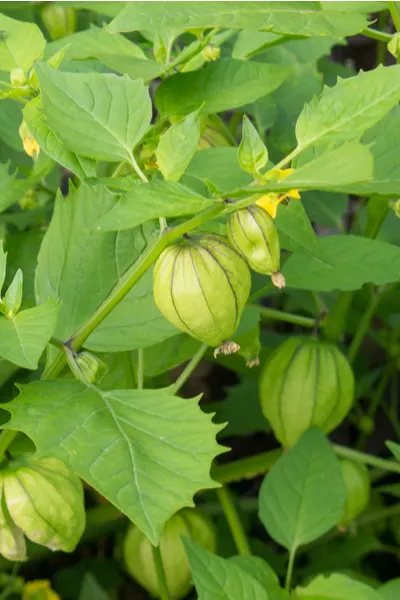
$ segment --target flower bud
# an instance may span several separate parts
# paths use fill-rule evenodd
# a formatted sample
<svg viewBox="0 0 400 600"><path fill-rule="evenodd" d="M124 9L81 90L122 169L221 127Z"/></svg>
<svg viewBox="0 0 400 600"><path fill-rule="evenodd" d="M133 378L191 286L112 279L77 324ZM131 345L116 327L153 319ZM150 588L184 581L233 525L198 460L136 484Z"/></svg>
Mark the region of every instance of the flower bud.
<svg viewBox="0 0 400 600"><path fill-rule="evenodd" d="M263 209L255 204L244 209L239 210L229 216L228 223L228 238L232 245L242 254L249 264L252 269L258 273L270 275L273 283L277 287L281 288L285 286L285 281L283 276L279 273L280 259L280 246L278 233L274 222L270 215Z"/></svg>
<svg viewBox="0 0 400 600"><path fill-rule="evenodd" d="M31 133L25 121L23 121L19 129L19 134L22 140L24 149L27 154L35 159L38 157L40 150L40 146Z"/></svg>
<svg viewBox="0 0 400 600"><path fill-rule="evenodd" d="M264 414L270 423L276 437L285 447L292 447L304 432L314 426L321 428L326 433L332 431L346 416L352 404L354 391L354 377L348 361L333 344L313 338L293 337L281 344L270 356L263 370L260 380L260 392L261 406Z"/></svg>
<svg viewBox="0 0 400 600"><path fill-rule="evenodd" d="M220 235L208 233L202 233L191 236L187 236L180 242L167 247L161 254L154 267L154 296L156 304L162 313L174 326L205 343L215 347L229 341L237 328L250 291L251 277L246 262L238 252ZM232 344L227 344L220 351L224 352L236 350Z"/></svg>
<svg viewBox="0 0 400 600"><path fill-rule="evenodd" d="M66 7L55 4L52 2L46 2L42 11L42 19L49 33L52 40L56 40L74 33L76 29L76 13L74 9L70 7Z"/></svg>
<svg viewBox="0 0 400 600"><path fill-rule="evenodd" d="M202 53L204 58L207 62L210 61L216 61L220 56L220 48L211 44L209 44L203 49Z"/></svg>
<svg viewBox="0 0 400 600"><path fill-rule="evenodd" d="M364 511L369 502L371 486L368 471L365 465L348 460L342 459L340 463L346 491L346 499L344 513L338 526L345 526L354 520L358 515Z"/></svg>
<svg viewBox="0 0 400 600"><path fill-rule="evenodd" d="M83 491L81 481L66 468L63 463L56 459L50 458L45 458L37 460L31 459L18 461L10 464L2 474L4 499L11 518L17 527L22 530L31 541L54 550L73 551L83 532L85 525L85 515L83 499Z"/></svg>
<svg viewBox="0 0 400 600"><path fill-rule="evenodd" d="M20 87L26 85L28 82L27 78L22 68L15 68L10 71L10 81L12 85L16 87Z"/></svg>
<svg viewBox="0 0 400 600"><path fill-rule="evenodd" d="M181 536L191 539L211 552L215 551L216 545L216 537L214 528L210 519L198 509L185 508L173 516L166 524L159 546L168 589L171 600L178 600L185 597L192 586L192 579L191 572L182 541ZM123 550L125 563L128 571L133 578L153 596L160 598L157 576L154 562L152 545L143 533L135 526L131 526L125 538Z"/></svg>
<svg viewBox="0 0 400 600"><path fill-rule="evenodd" d="M66 350L67 360L71 370L77 379L84 383L95 384L99 383L106 373L107 371L107 367L105 363L96 356L87 351L81 352L78 354L72 351L67 346Z"/></svg>

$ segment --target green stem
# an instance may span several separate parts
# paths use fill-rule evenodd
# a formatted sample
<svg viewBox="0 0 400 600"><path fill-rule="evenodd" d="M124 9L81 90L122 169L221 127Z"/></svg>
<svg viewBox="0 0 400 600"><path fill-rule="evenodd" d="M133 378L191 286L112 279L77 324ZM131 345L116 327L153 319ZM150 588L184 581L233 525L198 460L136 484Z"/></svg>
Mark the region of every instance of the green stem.
<svg viewBox="0 0 400 600"><path fill-rule="evenodd" d="M363 340L368 331L371 320L377 307L380 300L380 295L372 290L372 293L370 299L358 324L356 332L349 347L347 356L351 365L354 362Z"/></svg>
<svg viewBox="0 0 400 600"><path fill-rule="evenodd" d="M251 550L242 524L230 492L225 486L217 489L217 495L233 538L239 554L242 555L252 555Z"/></svg>
<svg viewBox="0 0 400 600"><path fill-rule="evenodd" d="M387 43L379 40L376 46L376 66L380 65L385 63L385 59L387 47ZM379 30L381 31L385 29L387 21L387 11L381 11L378 16L378 20Z"/></svg>
<svg viewBox="0 0 400 600"><path fill-rule="evenodd" d="M381 379L378 386L371 397L371 402L367 414L369 418L373 420L380 405L382 401L384 393L386 389L391 375L393 371L393 366L389 362L385 368ZM363 449L365 445L367 439L367 435L363 432L361 432L357 445L361 449Z"/></svg>
<svg viewBox="0 0 400 600"><path fill-rule="evenodd" d="M130 153L129 160L130 158L130 163L137 174L142 181L147 183L148 181L148 179L140 168L135 159L133 153Z"/></svg>
<svg viewBox="0 0 400 600"><path fill-rule="evenodd" d="M137 388L138 390L142 390L144 386L144 350L142 349L138 349L138 356L137 377Z"/></svg>
<svg viewBox="0 0 400 600"><path fill-rule="evenodd" d="M124 162L120 162L122 163L119 163L111 176L113 178L115 178L119 176L124 167L126 163Z"/></svg>
<svg viewBox="0 0 400 600"><path fill-rule="evenodd" d="M230 142L231 146L235 146L237 145L237 141L236 139L224 121L218 114L214 115L214 118L218 120L221 129L229 142Z"/></svg>
<svg viewBox="0 0 400 600"><path fill-rule="evenodd" d="M341 336L346 324L347 315L355 292L349 291L341 291L339 294L337 299L327 317L325 322L324 333L324 337L332 343L337 343Z"/></svg>
<svg viewBox="0 0 400 600"><path fill-rule="evenodd" d="M182 372L173 384L169 388L172 394L176 394L187 380L190 376L199 363L203 357L207 350L208 346L207 344L202 344L198 350L187 364Z"/></svg>
<svg viewBox="0 0 400 600"><path fill-rule="evenodd" d="M10 430L3 430L0 435L0 463L3 459L6 451L9 446L14 439L18 434L19 433L18 431Z"/></svg>
<svg viewBox="0 0 400 600"><path fill-rule="evenodd" d="M259 311L259 313L262 318L275 320L293 324L308 328L313 328L315 323L315 318L307 317L286 312L274 309L268 307L264 307L256 305L249 305L252 306L256 306ZM322 325L320 322L320 326Z"/></svg>
<svg viewBox="0 0 400 600"><path fill-rule="evenodd" d="M391 40L392 36L390 34L371 28L365 28L360 32L361 34L373 39L383 42L387 43Z"/></svg>
<svg viewBox="0 0 400 600"><path fill-rule="evenodd" d="M306 147L297 147L273 167L273 170L276 170L281 169L289 163L302 152L305 148Z"/></svg>
<svg viewBox="0 0 400 600"><path fill-rule="evenodd" d="M388 472L400 473L400 462L394 460L386 459L355 450L339 445L332 445L337 456L344 458L373 467L375 467Z"/></svg>
<svg viewBox="0 0 400 600"><path fill-rule="evenodd" d="M388 5L389 9L392 19L394 25L397 32L400 31L400 14L395 1L388 1Z"/></svg>
<svg viewBox="0 0 400 600"><path fill-rule="evenodd" d="M294 563L295 559L295 555L296 553L294 549L292 549L289 554L289 560L288 565L285 582L285 590L289 591L290 590L293 572Z"/></svg>
<svg viewBox="0 0 400 600"><path fill-rule="evenodd" d="M167 587L166 578L159 546L152 546L153 558L157 577L158 585L159 596L161 600L170 600L169 592Z"/></svg>

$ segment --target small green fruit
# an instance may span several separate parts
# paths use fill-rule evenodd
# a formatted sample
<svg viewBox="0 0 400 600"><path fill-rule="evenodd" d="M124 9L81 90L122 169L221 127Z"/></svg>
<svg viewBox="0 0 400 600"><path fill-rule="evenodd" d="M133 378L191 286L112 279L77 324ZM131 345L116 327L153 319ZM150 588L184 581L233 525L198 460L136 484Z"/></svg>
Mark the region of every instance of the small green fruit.
<svg viewBox="0 0 400 600"><path fill-rule="evenodd" d="M187 237L180 242L166 248L159 257L154 267L154 296L156 304L162 313L173 325L210 346L216 347L228 341L237 328L250 291L251 277L246 262L238 252L232 248L226 239L220 235L208 233L202 233ZM233 345L225 344L224 350L236 350Z"/></svg>
<svg viewBox="0 0 400 600"><path fill-rule="evenodd" d="M354 391L354 377L348 361L334 345L314 338L293 337L282 344L272 353L263 370L260 380L260 390L261 406L264 414L269 421L276 437L285 447L292 447L305 431L314 426L321 428L326 433L332 431L346 416L352 404Z"/></svg>
<svg viewBox="0 0 400 600"><path fill-rule="evenodd" d="M42 19L53 41L74 33L76 29L76 13L74 9L70 7L66 7L55 4L52 2L46 2L42 11Z"/></svg>
<svg viewBox="0 0 400 600"><path fill-rule="evenodd" d="M279 273L280 261L280 246L278 233L273 219L263 208L253 205L238 211L230 215L228 222L228 238L232 245L242 254L249 264L252 269L258 273L270 275L276 275Z"/></svg>
<svg viewBox="0 0 400 600"><path fill-rule="evenodd" d="M213 524L209 518L198 509L186 508L174 515L166 524L159 546L168 589L171 600L178 600L185 597L192 586L191 579L191 572L182 541L181 536L191 539L213 553L216 548L216 536ZM123 548L124 559L128 572L138 583L155 597L160 598L157 576L154 562L152 545L143 533L136 526L131 526L126 535Z"/></svg>
<svg viewBox="0 0 400 600"><path fill-rule="evenodd" d="M37 460L30 458L10 464L1 474L4 498L10 517L14 523L31 541L54 550L62 550L66 552L72 552L76 546L83 532L85 525L85 516L82 485L80 480L67 469L62 462L52 458L45 458Z"/></svg>
<svg viewBox="0 0 400 600"><path fill-rule="evenodd" d="M371 486L368 471L365 465L348 460L342 459L340 462L346 490L346 499L344 513L339 524L341 526L345 526L354 520L365 509L369 502Z"/></svg>

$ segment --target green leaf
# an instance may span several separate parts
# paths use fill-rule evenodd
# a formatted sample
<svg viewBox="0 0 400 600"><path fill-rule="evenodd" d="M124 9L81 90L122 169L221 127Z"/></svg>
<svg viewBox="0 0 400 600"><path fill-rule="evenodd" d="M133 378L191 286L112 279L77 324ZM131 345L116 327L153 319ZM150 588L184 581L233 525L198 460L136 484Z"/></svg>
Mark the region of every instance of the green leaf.
<svg viewBox="0 0 400 600"><path fill-rule="evenodd" d="M17 152L22 152L23 147L22 145L22 141L18 133L18 129L22 121L22 105L10 99L1 101L0 120L0 139L8 146Z"/></svg>
<svg viewBox="0 0 400 600"><path fill-rule="evenodd" d="M388 448L392 453L397 460L400 461L400 445L395 443L391 441L386 441L385 443Z"/></svg>
<svg viewBox="0 0 400 600"><path fill-rule="evenodd" d="M139 46L128 40L124 35L112 34L103 28L100 28L92 24L90 29L81 31L47 44L44 56L45 61L51 57L62 49L65 51L64 59L76 59L99 58L107 54L146 59L145 54Z"/></svg>
<svg viewBox="0 0 400 600"><path fill-rule="evenodd" d="M40 98L35 98L26 105L23 110L23 115L30 131L39 144L42 151L55 161L69 170L81 179L92 176L96 174L95 164L93 160L80 156L69 150L68 150L48 125L45 117L39 109L42 108Z"/></svg>
<svg viewBox="0 0 400 600"><path fill-rule="evenodd" d="M22 302L23 282L23 277L22 270L18 269L13 279L4 296L4 305L8 316L13 316L17 313L20 308Z"/></svg>
<svg viewBox="0 0 400 600"><path fill-rule="evenodd" d="M1 297L1 293L5 278L6 274L7 255L4 251L3 244L3 240L0 240L0 299Z"/></svg>
<svg viewBox="0 0 400 600"><path fill-rule="evenodd" d="M109 600L109 596L99 584L95 578L89 571L85 576L83 580L82 588L81 588L78 600Z"/></svg>
<svg viewBox="0 0 400 600"><path fill-rule="evenodd" d="M275 33L288 34L304 36L322 36L326 35L342 37L357 33L369 24L363 15L332 10L321 11L318 2L308 2L300 5L296 2L267 2L250 4L245 6L242 2L232 2L216 2L208 3L186 2L179 7L179 12L174 13L173 26L180 30L203 28L223 27L233 29L242 29L265 30ZM170 8L162 3L151 5L142 3L129 3L108 26L108 30L114 32L145 30L156 31L171 27L171 15Z"/></svg>
<svg viewBox="0 0 400 600"><path fill-rule="evenodd" d="M157 164L165 180L178 181L181 177L196 151L200 137L200 129L198 115L199 111L195 111L179 122L173 125L161 136L156 152Z"/></svg>
<svg viewBox="0 0 400 600"><path fill-rule="evenodd" d="M17 315L9 319L0 317L0 356L19 366L30 369L36 369L38 366L38 362L54 330L59 304L49 301L31 309L19 312Z"/></svg>
<svg viewBox="0 0 400 600"><path fill-rule="evenodd" d="M102 232L97 229L97 223L115 204L115 195L103 186L90 187L82 183L77 190L70 183L70 191L67 199L58 194L52 219L41 246L36 274L36 294L39 302L52 298L59 298L62 302L54 335L65 341L87 320L105 299L127 270L138 258L153 238L154 228L150 222L147 227L121 232ZM152 274L149 270L95 331L85 344L89 348L105 352L133 349L150 346L178 333L176 329L165 320L155 305L152 290Z"/></svg>
<svg viewBox="0 0 400 600"><path fill-rule="evenodd" d="M237 152L237 148L227 147L217 147L204 149L196 152L185 173L185 176L189 176L201 180L208 180L215 184L218 189L222 192L226 192L237 187L245 186L252 181L252 177L241 169L238 161Z"/></svg>
<svg viewBox="0 0 400 600"><path fill-rule="evenodd" d="M301 202L297 200L293 200L287 205L279 205L276 220L276 225L280 234L281 246L293 252L304 252L307 256L314 255L320 256L320 251L317 251L317 238L311 224L309 219Z"/></svg>
<svg viewBox="0 0 400 600"><path fill-rule="evenodd" d="M324 258L324 262L313 257L307 257L300 254L295 254L290 257L282 269L288 287L319 291L328 291L336 289L345 290L353 290L361 288L366 282L380 285L400 281L400 248L384 242L351 235L344 236L329 236L317 238L316 248Z"/></svg>
<svg viewBox="0 0 400 600"><path fill-rule="evenodd" d="M246 115L244 114L242 128L242 136L238 151L238 160L242 169L253 174L256 173L265 166L268 160L268 152L256 129Z"/></svg>
<svg viewBox="0 0 400 600"><path fill-rule="evenodd" d="M150 220L160 217L171 217L188 215L197 213L215 204L215 201L202 197L179 183L156 180L148 183L138 182L132 186L131 191L123 194L111 210L100 219L98 226L101 230L110 231L129 229Z"/></svg>
<svg viewBox="0 0 400 600"><path fill-rule="evenodd" d="M299 148L304 149L320 141L340 143L357 138L376 123L397 104L400 98L400 64L388 67L380 67L366 73L361 72L355 77L341 80L332 88L325 87L321 95L313 98L311 102L305 106L296 124L296 136Z"/></svg>
<svg viewBox="0 0 400 600"><path fill-rule="evenodd" d="M149 127L152 109L148 89L141 80L133 81L127 76L121 77L111 74L85 73L66 73L52 69L46 63L38 63L35 68L41 86L44 113L49 126L71 151L97 160L116 161L133 161L132 150L140 141Z"/></svg>
<svg viewBox="0 0 400 600"><path fill-rule="evenodd" d="M301 196L302 203L310 220L326 227L339 229L343 233L343 224L342 220L347 208L348 202L348 198L345 194L315 191L303 192Z"/></svg>
<svg viewBox="0 0 400 600"><path fill-rule="evenodd" d="M377 590L383 600L397 600L400 596L400 578L397 578L387 582Z"/></svg>
<svg viewBox="0 0 400 600"><path fill-rule="evenodd" d="M345 500L345 490L340 465L330 444L319 429L314 428L307 431L289 452L281 456L264 479L259 496L259 517L273 539L293 553L302 545L308 543L321 536L334 526L342 516Z"/></svg>
<svg viewBox="0 0 400 600"><path fill-rule="evenodd" d="M290 73L290 68L241 60L223 59L212 64L208 64L202 70L186 73L181 73L171 76L160 85L155 94L155 104L163 116L186 114L199 109L202 104L201 113L209 114L239 107L271 92L277 88Z"/></svg>
<svg viewBox="0 0 400 600"><path fill-rule="evenodd" d="M19 398L2 406L13 415L5 427L21 430L33 440L40 456L52 456L60 459L73 471L126 514L148 537L153 544L157 544L166 521L183 506L193 506L193 495L201 489L217 487L209 474L212 460L221 450L214 438L219 428L211 423L210 417L202 412L196 399L188 400L169 395L165 390L116 390L104 392L75 381L37 381L22 387Z"/></svg>
<svg viewBox="0 0 400 600"><path fill-rule="evenodd" d="M243 600L245 591L246 600L270 600L268 592L258 580L241 565L240 566L234 561L224 559L210 552L186 538L183 538L185 549L191 568L195 587L198 594L198 600L214 600L217 598L221 600Z"/></svg>
<svg viewBox="0 0 400 600"><path fill-rule="evenodd" d="M334 573L326 577L322 575L318 576L309 584L305 587L296 587L296 597L310 600L382 600L378 592L364 583L341 574Z"/></svg>
<svg viewBox="0 0 400 600"><path fill-rule="evenodd" d="M6 71L10 71L14 68L20 68L26 71L32 66L34 60L42 55L47 42L36 24L15 20L0 13L0 29L2 33L0 41L0 60L1 70Z"/></svg>

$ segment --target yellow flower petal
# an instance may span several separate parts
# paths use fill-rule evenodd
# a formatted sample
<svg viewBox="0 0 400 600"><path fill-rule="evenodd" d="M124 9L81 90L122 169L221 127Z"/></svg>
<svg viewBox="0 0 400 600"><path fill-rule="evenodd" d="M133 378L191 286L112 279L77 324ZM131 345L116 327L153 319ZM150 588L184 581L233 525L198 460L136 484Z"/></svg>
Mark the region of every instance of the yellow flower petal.
<svg viewBox="0 0 400 600"><path fill-rule="evenodd" d="M50 582L47 580L37 580L35 581L28 582L24 585L23 596L23 600L61 600L58 594L55 593L50 587Z"/></svg>
<svg viewBox="0 0 400 600"><path fill-rule="evenodd" d="M40 147L36 140L32 137L25 137L23 140L23 146L25 151L29 156L37 158L37 155L38 157L40 151Z"/></svg>
<svg viewBox="0 0 400 600"><path fill-rule="evenodd" d="M261 197L261 198L256 201L256 204L262 208L273 218L275 218L277 213L277 207L280 201L279 197L275 194L271 193Z"/></svg>

